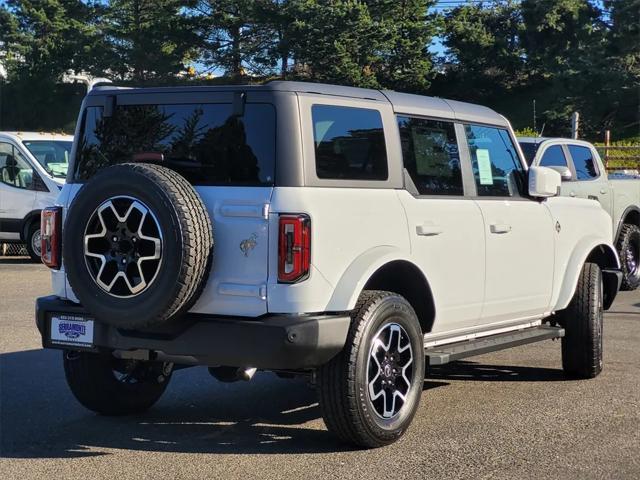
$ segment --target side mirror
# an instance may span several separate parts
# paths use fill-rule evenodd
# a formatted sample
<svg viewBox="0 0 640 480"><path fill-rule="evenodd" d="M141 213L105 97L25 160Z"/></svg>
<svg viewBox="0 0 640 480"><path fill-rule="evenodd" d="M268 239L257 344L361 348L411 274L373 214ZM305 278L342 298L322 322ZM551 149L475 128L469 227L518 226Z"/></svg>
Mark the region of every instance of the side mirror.
<svg viewBox="0 0 640 480"><path fill-rule="evenodd" d="M558 172L561 176L561 180L564 182L573 180L573 176L571 171L568 167L564 166L551 166L549 167L548 167Z"/></svg>
<svg viewBox="0 0 640 480"><path fill-rule="evenodd" d="M553 197L559 195L562 180L559 172L551 168L543 167L530 167L528 180L529 186L529 194L533 197L540 197L544 198L549 197Z"/></svg>

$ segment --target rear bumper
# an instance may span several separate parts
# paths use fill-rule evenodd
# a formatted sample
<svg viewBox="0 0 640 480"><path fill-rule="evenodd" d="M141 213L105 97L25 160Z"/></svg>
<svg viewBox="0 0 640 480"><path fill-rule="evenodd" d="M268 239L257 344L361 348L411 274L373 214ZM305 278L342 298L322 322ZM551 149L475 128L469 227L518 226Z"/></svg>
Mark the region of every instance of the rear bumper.
<svg viewBox="0 0 640 480"><path fill-rule="evenodd" d="M269 369L291 369L312 368L326 363L343 348L351 320L348 314L332 315L271 315L257 318L205 316L197 314L187 314L181 321L153 332L149 331L125 331L96 321L94 325L94 346L91 350L112 350L129 351L138 350L158 352L171 356L190 357L194 363L213 366L220 365ZM72 349L76 347L51 344L50 340L51 314L83 315L91 317L80 305L52 296L37 298L36 305L36 322L45 348Z"/></svg>

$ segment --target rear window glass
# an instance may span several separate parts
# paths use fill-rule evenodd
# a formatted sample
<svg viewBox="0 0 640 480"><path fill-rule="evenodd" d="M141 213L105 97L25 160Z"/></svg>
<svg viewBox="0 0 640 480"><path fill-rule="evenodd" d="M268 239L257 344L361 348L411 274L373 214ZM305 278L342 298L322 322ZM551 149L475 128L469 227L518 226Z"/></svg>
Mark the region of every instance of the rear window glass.
<svg viewBox="0 0 640 480"><path fill-rule="evenodd" d="M247 104L243 117L233 116L231 104L180 104L176 105L142 105L118 106L111 117L102 117L103 107L88 107L85 111L81 138L75 163L74 178L81 181L89 178L102 168L116 164L133 161L158 163L179 172L193 184L200 185L272 185L274 181L275 157L275 110L271 104Z"/></svg>
<svg viewBox="0 0 640 480"><path fill-rule="evenodd" d="M386 180L388 176L386 149L381 113L377 110L369 109L323 105L313 105L312 110L314 140L316 163L316 172L319 179L369 180Z"/></svg>
<svg viewBox="0 0 640 480"><path fill-rule="evenodd" d="M398 122L402 147L404 165L411 177L420 195L456 195L460 196L464 194L462 174L454 124L450 122L404 117L398 117Z"/></svg>
<svg viewBox="0 0 640 480"><path fill-rule="evenodd" d="M599 172L591 151L588 147L573 145L568 146L574 165L576 172L577 180L589 180L597 178L599 176Z"/></svg>

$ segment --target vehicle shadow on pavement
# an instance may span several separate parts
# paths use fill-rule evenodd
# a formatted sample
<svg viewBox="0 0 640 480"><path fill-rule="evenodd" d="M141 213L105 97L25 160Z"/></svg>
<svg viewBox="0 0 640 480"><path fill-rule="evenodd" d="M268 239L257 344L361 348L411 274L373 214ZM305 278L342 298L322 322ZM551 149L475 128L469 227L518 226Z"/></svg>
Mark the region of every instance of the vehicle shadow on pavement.
<svg viewBox="0 0 640 480"><path fill-rule="evenodd" d="M21 458L67 458L108 455L110 449L188 453L244 454L289 453L313 453L343 451L351 449L338 441L325 429L314 389L302 380L284 380L270 373L258 373L251 382L221 383L212 378L205 368L192 368L176 371L165 394L153 408L145 414L131 417L101 417L81 407L70 393L65 381L60 352L49 350L31 350L0 354L0 457ZM448 384L432 380L425 382L425 390Z"/></svg>
<svg viewBox="0 0 640 480"><path fill-rule="evenodd" d="M564 375L562 369L555 369L532 367L515 366L495 365L488 365L470 361L458 361L442 366L434 366L429 369L428 378L438 380L464 380L487 381L516 382L531 382L570 381Z"/></svg>

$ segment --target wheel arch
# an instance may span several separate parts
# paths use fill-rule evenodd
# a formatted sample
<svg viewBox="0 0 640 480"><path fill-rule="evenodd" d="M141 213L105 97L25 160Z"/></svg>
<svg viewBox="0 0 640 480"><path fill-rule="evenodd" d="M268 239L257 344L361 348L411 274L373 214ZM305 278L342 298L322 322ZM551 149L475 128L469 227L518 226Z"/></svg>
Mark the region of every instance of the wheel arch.
<svg viewBox="0 0 640 480"><path fill-rule="evenodd" d="M358 298L363 290L381 290L390 291L401 295L412 305L419 319L423 333L431 331L435 317L436 308L434 296L428 280L423 271L406 255L396 247L384 246L369 250L356 259L345 272L337 284L327 309L335 311L348 311L354 309Z"/></svg>
<svg viewBox="0 0 640 480"><path fill-rule="evenodd" d="M629 206L623 213L618 223L617 229L615 237L615 244L619 241L623 226L626 224L630 224L640 226L640 207L634 206Z"/></svg>
<svg viewBox="0 0 640 480"><path fill-rule="evenodd" d="M599 265L601 269L606 269L619 270L620 266L618 254L614 248L610 245L603 243L598 239L585 239L575 248L567 265L564 277L555 306L554 310L562 310L567 308L573 297L577 286L580 273L585 263L595 263ZM605 293L605 310L610 307L617 294L618 286L616 277L610 275L603 278Z"/></svg>
<svg viewBox="0 0 640 480"><path fill-rule="evenodd" d="M27 239L28 230L31 224L35 222L35 221L40 222L41 209L37 209L30 212L23 218L20 230L20 237L22 241L26 241Z"/></svg>

